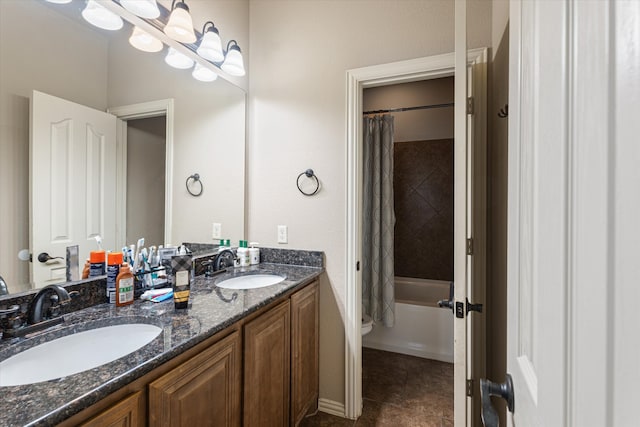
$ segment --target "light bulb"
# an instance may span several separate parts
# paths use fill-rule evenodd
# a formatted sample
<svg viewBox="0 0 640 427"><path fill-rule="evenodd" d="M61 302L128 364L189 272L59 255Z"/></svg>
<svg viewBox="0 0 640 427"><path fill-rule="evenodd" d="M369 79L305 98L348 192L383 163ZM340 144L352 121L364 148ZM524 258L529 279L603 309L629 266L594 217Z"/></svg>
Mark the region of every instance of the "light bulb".
<svg viewBox="0 0 640 427"><path fill-rule="evenodd" d="M186 69L191 68L194 64L194 60L179 52L173 48L170 47L167 55L165 58L165 62L169 65L175 68L182 69Z"/></svg>
<svg viewBox="0 0 640 427"><path fill-rule="evenodd" d="M207 82L211 82L216 80L218 76L214 71L198 63L196 63L193 71L192 76L196 79L200 81Z"/></svg>
<svg viewBox="0 0 640 427"><path fill-rule="evenodd" d="M233 76L244 76L245 72L242 55L239 46L236 44L230 46L228 50L224 61L221 67L222 70ZM231 42L236 43L232 40Z"/></svg>
<svg viewBox="0 0 640 427"><path fill-rule="evenodd" d="M147 52L158 52L162 50L163 46L162 42L151 35L145 31L136 26L133 30L132 34L129 39L130 44L134 47L142 51Z"/></svg>
<svg viewBox="0 0 640 427"><path fill-rule="evenodd" d="M149 19L154 19L160 17L160 11L157 4L156 0L120 0L120 4L126 9L132 13L138 16Z"/></svg>
<svg viewBox="0 0 640 427"><path fill-rule="evenodd" d="M81 13L84 19L93 25L99 28L112 31L121 29L123 26L123 22L122 18L104 7L95 0L89 0L85 8Z"/></svg>
<svg viewBox="0 0 640 427"><path fill-rule="evenodd" d="M173 39L182 43L193 43L197 40L194 32L192 19L187 5L181 1L176 4L170 16L167 24L164 29L165 34L166 34Z"/></svg>

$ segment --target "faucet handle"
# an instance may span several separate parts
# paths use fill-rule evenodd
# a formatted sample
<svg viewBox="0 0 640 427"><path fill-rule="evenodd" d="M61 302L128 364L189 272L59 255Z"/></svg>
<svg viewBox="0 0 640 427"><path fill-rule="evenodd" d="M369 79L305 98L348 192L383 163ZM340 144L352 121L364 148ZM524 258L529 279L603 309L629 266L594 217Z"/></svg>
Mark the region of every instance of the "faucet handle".
<svg viewBox="0 0 640 427"><path fill-rule="evenodd" d="M20 306L18 305L13 305L5 309L0 309L0 317L3 317L18 313L20 310Z"/></svg>

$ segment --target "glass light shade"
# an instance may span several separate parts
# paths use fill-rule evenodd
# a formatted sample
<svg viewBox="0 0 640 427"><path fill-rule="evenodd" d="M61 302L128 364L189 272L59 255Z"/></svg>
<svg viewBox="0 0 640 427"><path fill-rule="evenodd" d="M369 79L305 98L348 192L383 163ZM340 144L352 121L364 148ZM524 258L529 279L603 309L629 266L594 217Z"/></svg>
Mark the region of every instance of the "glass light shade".
<svg viewBox="0 0 640 427"><path fill-rule="evenodd" d="M207 82L211 82L216 80L218 76L214 71L206 67L205 67L198 63L196 63L193 71L192 76L196 79L200 81Z"/></svg>
<svg viewBox="0 0 640 427"><path fill-rule="evenodd" d="M170 47L167 55L165 58L165 62L169 65L175 68L182 69L186 69L191 68L194 64L194 60L179 52L173 48Z"/></svg>
<svg viewBox="0 0 640 427"><path fill-rule="evenodd" d="M133 30L132 34L129 39L130 44L134 47L142 51L147 52L160 52L163 48L163 43L145 31L141 29L136 26Z"/></svg>
<svg viewBox="0 0 640 427"><path fill-rule="evenodd" d="M221 67L222 70L233 76L244 76L245 72L242 55L240 49L237 45L234 45L229 48L224 61Z"/></svg>
<svg viewBox="0 0 640 427"><path fill-rule="evenodd" d="M149 19L154 19L160 17L160 11L157 4L156 0L120 0L120 4L126 9L132 13L138 16Z"/></svg>
<svg viewBox="0 0 640 427"><path fill-rule="evenodd" d="M183 2L178 2L175 6L164 29L165 34L173 39L182 43L194 43L196 40L196 36L194 32L192 19L187 5Z"/></svg>
<svg viewBox="0 0 640 427"><path fill-rule="evenodd" d="M93 25L99 28L112 31L121 29L123 26L123 22L122 18L104 7L95 0L89 0L85 8L81 13L84 19Z"/></svg>
<svg viewBox="0 0 640 427"><path fill-rule="evenodd" d="M221 40L217 31L210 29L205 32L203 37L197 50L198 55L207 60L218 63L224 61L224 55L222 49Z"/></svg>
<svg viewBox="0 0 640 427"><path fill-rule="evenodd" d="M51 3L60 4L67 4L71 2L73 0L45 0Z"/></svg>

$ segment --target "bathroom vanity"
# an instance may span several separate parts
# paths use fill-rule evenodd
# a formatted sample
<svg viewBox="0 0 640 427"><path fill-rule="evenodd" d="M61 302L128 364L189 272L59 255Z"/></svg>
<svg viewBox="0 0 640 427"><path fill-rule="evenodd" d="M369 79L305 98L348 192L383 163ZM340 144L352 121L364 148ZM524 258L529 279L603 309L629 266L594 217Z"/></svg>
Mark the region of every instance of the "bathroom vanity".
<svg viewBox="0 0 640 427"><path fill-rule="evenodd" d="M0 404L0 425L85 425L90 426L121 425L125 426L220 425L234 426L247 425L297 425L308 412L318 405L318 351L319 295L318 278L324 270L321 266L306 266L263 263L258 266L236 269L212 278L198 276L193 284L189 310L175 311L172 300L158 303L136 301L132 306L117 308L108 304L101 304L65 315L65 324L53 329L80 328L90 323L96 327L127 322L151 323L162 328L160 335L149 344L122 358L90 370L55 380L18 386L1 387L4 397ZM282 283L257 289L222 289L215 284L240 275L260 274L265 272L286 277ZM0 342L0 360L4 359L28 340L15 343Z"/></svg>

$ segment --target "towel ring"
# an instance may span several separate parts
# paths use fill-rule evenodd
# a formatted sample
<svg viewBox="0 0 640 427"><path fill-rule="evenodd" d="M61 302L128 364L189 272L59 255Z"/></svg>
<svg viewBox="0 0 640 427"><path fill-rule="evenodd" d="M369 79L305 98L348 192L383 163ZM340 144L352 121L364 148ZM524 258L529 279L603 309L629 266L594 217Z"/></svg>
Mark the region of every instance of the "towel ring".
<svg viewBox="0 0 640 427"><path fill-rule="evenodd" d="M298 175L296 182L297 187L298 189L303 195L308 196L312 196L316 194L319 190L320 186L320 183L318 178L314 173L312 169L307 169L307 170ZM316 185L315 190L312 192L308 193L302 190L300 186L300 178L304 175L306 175L306 177L315 179Z"/></svg>
<svg viewBox="0 0 640 427"><path fill-rule="evenodd" d="M193 196L195 197L199 197L203 192L203 184L198 173L195 173L187 178L185 183L187 191ZM200 188L199 192L196 193L192 192L189 186L190 180L193 180L194 183L198 183L200 184Z"/></svg>

